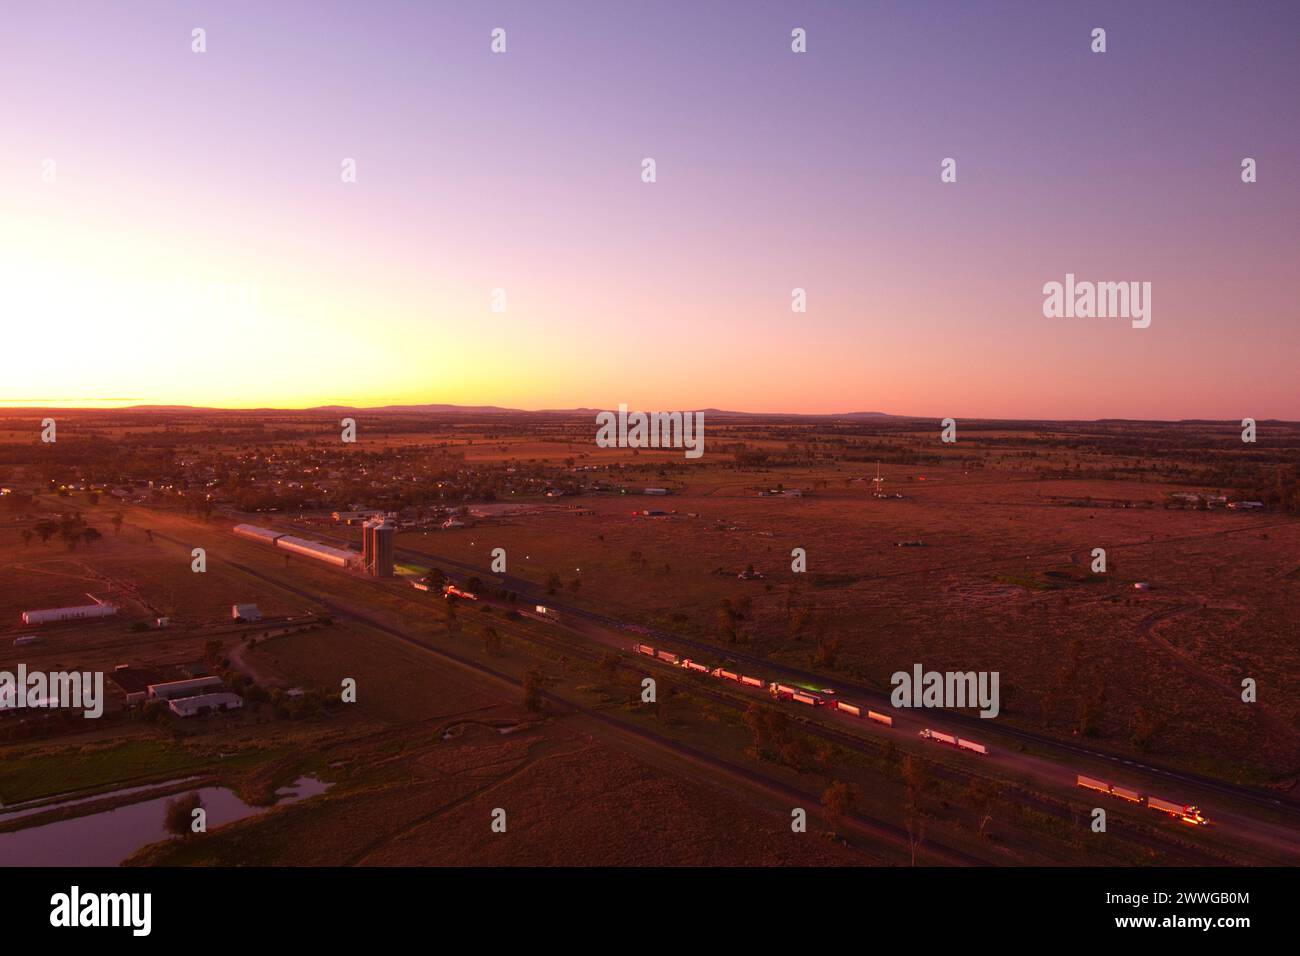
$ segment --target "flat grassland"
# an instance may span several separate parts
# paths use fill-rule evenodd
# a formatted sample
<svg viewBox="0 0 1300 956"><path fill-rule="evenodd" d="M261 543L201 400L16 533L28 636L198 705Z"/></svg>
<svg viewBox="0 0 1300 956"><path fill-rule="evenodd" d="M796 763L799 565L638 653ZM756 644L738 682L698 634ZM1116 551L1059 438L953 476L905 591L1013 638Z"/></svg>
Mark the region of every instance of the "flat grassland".
<svg viewBox="0 0 1300 956"><path fill-rule="evenodd" d="M596 449L584 424L386 423L362 431L364 464L342 501L372 505L355 488L386 489L402 475L371 476L391 453L405 471L426 457L445 483L499 481L506 472L537 477L523 492L444 502L470 526L399 533L400 564L477 575L504 606L448 605L397 580L370 580L230 534L236 521L301 526L324 542L359 541L358 529L332 524L327 507L251 515L226 504L205 517L182 512L172 491L126 503L41 492L25 512L0 506L0 670L151 668L167 679L215 672L252 681L260 691L238 712L187 721L146 719L111 688L103 722L2 718L0 803L40 806L70 799L112 800L117 787L183 789L191 779L227 786L264 811L203 836L142 847L134 864L464 865L898 864L910 861L896 834L922 820L919 861L1197 863L1240 851L1212 835L1194 844L1139 813L1126 840L1100 847L1079 838L1078 809L1020 779L984 780L957 767L910 758L915 741L852 752L815 742L793 756L764 754L741 714L687 679L661 673L662 711L637 705L638 679L609 664L610 645L504 613L513 587L520 605L545 602L599 613L630 646L639 624L697 644L691 654L714 665L740 655L889 693L895 671L998 671L1002 682L1000 724L1142 761L1289 794L1300 776L1300 616L1300 518L1283 507L1254 512L1168 506L1189 489L1211 493L1228 485L1187 479L1196 455L1142 457L1122 435L1122 454L1043 427L986 428L950 449L922 430L895 429L856 438L837 428L727 422L711 430L705 458L688 463L679 452ZM223 450L327 472L301 416L249 416L229 420L177 456ZM858 783L862 818L882 825L841 839L797 839L789 827L792 801L812 811L811 833L826 831L816 797L833 779ZM117 618L28 628L17 621L22 609L89 603L91 597L120 606ZM20 533L74 510L101 536L73 547ZM188 432L175 424L101 427L107 442L179 442ZM275 806L275 789L307 773L330 784L322 796ZM524 708L520 686L535 671L555 697L538 711ZM234 603L257 603L263 622L232 622ZM546 496L544 489L592 477L597 486ZM297 711L286 702L300 690L321 704ZM15 649L12 638L36 631L44 642ZM504 577L489 570L496 548L508 557ZM191 570L194 547L207 550L206 572ZM356 703L337 702L345 681L356 682ZM495 809L506 810L506 834L492 830ZM877 456L886 493L872 495Z"/></svg>

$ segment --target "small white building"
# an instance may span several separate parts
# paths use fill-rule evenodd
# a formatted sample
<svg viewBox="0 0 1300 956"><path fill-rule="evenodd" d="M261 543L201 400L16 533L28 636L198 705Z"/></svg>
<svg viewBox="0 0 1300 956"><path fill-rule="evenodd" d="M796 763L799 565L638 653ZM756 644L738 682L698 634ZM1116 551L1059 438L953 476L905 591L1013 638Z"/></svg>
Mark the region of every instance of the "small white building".
<svg viewBox="0 0 1300 956"><path fill-rule="evenodd" d="M168 706L172 713L183 718L195 716L207 711L215 712L242 708L243 700L239 695L229 692L220 692L169 700Z"/></svg>
<svg viewBox="0 0 1300 956"><path fill-rule="evenodd" d="M253 603L239 604L232 605L232 619L253 622L261 620L262 616L261 612L257 604Z"/></svg>

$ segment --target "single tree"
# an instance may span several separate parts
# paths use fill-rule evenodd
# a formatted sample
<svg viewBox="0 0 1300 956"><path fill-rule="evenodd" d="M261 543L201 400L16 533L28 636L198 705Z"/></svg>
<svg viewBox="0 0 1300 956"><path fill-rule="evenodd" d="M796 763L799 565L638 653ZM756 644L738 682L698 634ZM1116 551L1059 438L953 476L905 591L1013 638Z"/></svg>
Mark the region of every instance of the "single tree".
<svg viewBox="0 0 1300 956"><path fill-rule="evenodd" d="M194 811L203 807L202 799L198 792L190 792L167 802L165 808L165 814L164 825L167 832L179 837L187 837L193 834Z"/></svg>
<svg viewBox="0 0 1300 956"><path fill-rule="evenodd" d="M838 834L845 818L851 815L856 808L860 798L860 792L857 785L840 781L835 781L822 793L821 802L824 814L833 832Z"/></svg>
<svg viewBox="0 0 1300 956"><path fill-rule="evenodd" d="M537 712L542 709L542 692L545 681L544 676L539 668L534 667L526 673L523 681L524 699L524 706L530 711Z"/></svg>

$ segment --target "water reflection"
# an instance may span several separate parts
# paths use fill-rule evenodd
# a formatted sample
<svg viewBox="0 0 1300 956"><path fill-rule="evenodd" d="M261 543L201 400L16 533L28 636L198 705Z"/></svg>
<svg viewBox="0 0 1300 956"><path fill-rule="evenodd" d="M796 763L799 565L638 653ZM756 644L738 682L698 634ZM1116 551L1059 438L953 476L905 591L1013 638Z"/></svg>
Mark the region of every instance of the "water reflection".
<svg viewBox="0 0 1300 956"><path fill-rule="evenodd" d="M0 866L116 866L141 847L170 837L163 826L166 803L180 795L173 795L130 804L106 811L12 832L0 834ZM208 830L267 811L270 807L251 807L226 787L205 787L198 790L206 810ZM277 791L277 806L302 800L325 792L331 785L307 775ZM85 801L70 801L68 805Z"/></svg>

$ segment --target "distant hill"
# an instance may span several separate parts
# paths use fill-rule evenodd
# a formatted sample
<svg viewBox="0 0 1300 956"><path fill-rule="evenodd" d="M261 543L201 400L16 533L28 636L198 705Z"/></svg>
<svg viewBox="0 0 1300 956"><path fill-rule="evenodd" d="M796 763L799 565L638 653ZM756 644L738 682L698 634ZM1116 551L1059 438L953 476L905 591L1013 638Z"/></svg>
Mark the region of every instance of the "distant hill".
<svg viewBox="0 0 1300 956"><path fill-rule="evenodd" d="M89 407L24 405L0 406L0 415L5 417L30 416L42 411L89 412L101 415L147 413L180 415L201 413L232 416L266 414L287 415L304 414L334 415L346 413L469 416L503 416L508 415L594 418L599 412L616 410L599 408L541 409L529 410L490 405L467 406L443 403L375 406L325 405L302 408L226 408L207 406L148 404L113 407ZM840 413L752 412L710 408L700 409L652 409L631 407L628 411L700 411L712 419L746 419L772 421L843 421L912 423L938 420L938 416L902 415L877 411L859 411ZM1191 419L1172 421L1141 419L995 419L957 416L968 426L976 425L1005 427L1057 425L1063 426L1085 424L1104 426L1152 425L1235 427L1237 420ZM1291 425L1286 419L1258 419L1260 425Z"/></svg>
<svg viewBox="0 0 1300 956"><path fill-rule="evenodd" d="M215 413L317 413L321 414L360 413L475 415L533 415L579 417L593 417L602 411L617 410L588 407L561 409L552 408L531 410L491 405L468 406L445 403L363 406L331 404L301 408L282 408L266 407L237 409L202 406L147 404L125 406L114 409L96 409L109 412L180 413L192 412ZM875 411L862 411L842 413L800 413L776 411L757 412L721 409L714 407L699 409L650 409L631 407L628 411L681 411L702 412L707 416L717 418L758 418L884 420L904 420L910 417Z"/></svg>

